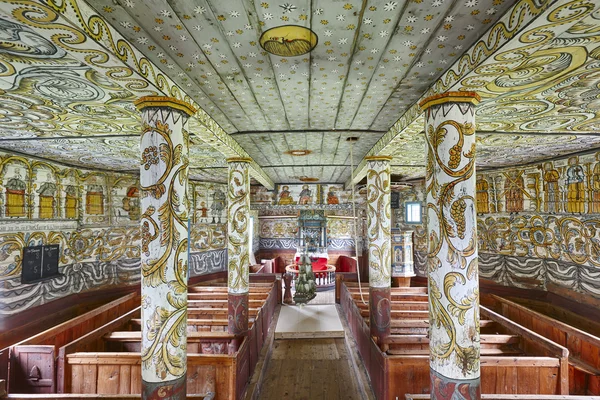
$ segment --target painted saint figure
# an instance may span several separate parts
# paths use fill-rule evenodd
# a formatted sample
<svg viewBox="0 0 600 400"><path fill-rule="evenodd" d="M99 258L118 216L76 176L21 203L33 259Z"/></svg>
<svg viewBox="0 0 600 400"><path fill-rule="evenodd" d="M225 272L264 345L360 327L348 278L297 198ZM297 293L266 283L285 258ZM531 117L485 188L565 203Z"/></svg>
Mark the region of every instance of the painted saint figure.
<svg viewBox="0 0 600 400"><path fill-rule="evenodd" d="M591 194L590 207L587 213L600 213L600 153L596 153L595 157L598 162L595 164L591 178L590 184L591 188Z"/></svg>
<svg viewBox="0 0 600 400"><path fill-rule="evenodd" d="M548 162L544 164L544 173L543 177L544 181L544 210L549 213L556 213L560 212L560 197L559 180L560 176L558 171L554 169L552 163Z"/></svg>
<svg viewBox="0 0 600 400"><path fill-rule="evenodd" d="M303 185L302 190L299 195L299 199L298 204L310 204L312 201L312 193L309 189L308 185Z"/></svg>
<svg viewBox="0 0 600 400"><path fill-rule="evenodd" d="M104 215L104 203L103 186L95 184L90 184L86 193L86 213L90 215Z"/></svg>
<svg viewBox="0 0 600 400"><path fill-rule="evenodd" d="M477 205L476 209L477 213L481 213L481 214L490 212L489 205L489 199L488 190L489 186L487 180L482 178L479 180L477 180L476 187L476 205Z"/></svg>
<svg viewBox="0 0 600 400"><path fill-rule="evenodd" d="M296 204L291 196L288 186L283 186L281 191L279 194L279 199L278 204L281 205L291 205Z"/></svg>
<svg viewBox="0 0 600 400"><path fill-rule="evenodd" d="M524 207L524 181L521 175L518 171L514 170L507 175L505 183L506 187L505 194L506 208L506 212L510 213L523 211Z"/></svg>
<svg viewBox="0 0 600 400"><path fill-rule="evenodd" d="M212 219L212 223L215 223L215 215L217 218L217 223L221 223L221 217L222 211L227 207L226 200L226 196L224 192L218 187L213 194L213 202L211 205L211 209L213 217Z"/></svg>
<svg viewBox="0 0 600 400"><path fill-rule="evenodd" d="M139 220L141 214L139 194L139 189L135 186L131 186L133 187L128 188L126 195L122 200L122 204L123 208L128 214L131 221Z"/></svg>
<svg viewBox="0 0 600 400"><path fill-rule="evenodd" d="M578 157L571 157L568 161L569 167L567 170L567 177L566 181L567 189L567 212L574 213L583 213L585 210L585 182L584 170L578 163Z"/></svg>
<svg viewBox="0 0 600 400"><path fill-rule="evenodd" d="M26 185L24 181L22 180L20 170L16 168L15 172L15 176L9 179L6 185L6 217L22 217L26 216L25 205L25 197Z"/></svg>
<svg viewBox="0 0 600 400"><path fill-rule="evenodd" d="M69 219L77 219L77 211L78 203L77 194L77 190L76 186L72 185L68 185L65 190L65 217Z"/></svg>
<svg viewBox="0 0 600 400"><path fill-rule="evenodd" d="M327 204L339 204L339 199L335 192L336 188L332 186L329 189L327 196Z"/></svg>
<svg viewBox="0 0 600 400"><path fill-rule="evenodd" d="M55 197L57 188L56 184L52 180L52 176L49 172L46 177L47 178L46 182L42 183L41 187L36 191L39 195L39 219L50 219L54 217L55 203Z"/></svg>
<svg viewBox="0 0 600 400"><path fill-rule="evenodd" d="M208 207L207 209L206 204L203 200L200 204L201 207L199 208L200 212L200 217L202 221L206 221L208 217L207 213L208 211Z"/></svg>

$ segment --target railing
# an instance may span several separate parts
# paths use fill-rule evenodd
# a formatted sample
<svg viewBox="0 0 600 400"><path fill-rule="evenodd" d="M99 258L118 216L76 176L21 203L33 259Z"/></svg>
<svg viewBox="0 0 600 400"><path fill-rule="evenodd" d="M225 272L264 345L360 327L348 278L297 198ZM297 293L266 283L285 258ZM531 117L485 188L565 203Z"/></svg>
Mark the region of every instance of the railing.
<svg viewBox="0 0 600 400"><path fill-rule="evenodd" d="M332 265L327 265L327 269L319 271L313 271L315 278L315 283L317 290L322 289L327 289L335 287L335 275L336 267ZM292 273L294 284L298 276L298 266L295 264L291 264L286 267L286 272Z"/></svg>

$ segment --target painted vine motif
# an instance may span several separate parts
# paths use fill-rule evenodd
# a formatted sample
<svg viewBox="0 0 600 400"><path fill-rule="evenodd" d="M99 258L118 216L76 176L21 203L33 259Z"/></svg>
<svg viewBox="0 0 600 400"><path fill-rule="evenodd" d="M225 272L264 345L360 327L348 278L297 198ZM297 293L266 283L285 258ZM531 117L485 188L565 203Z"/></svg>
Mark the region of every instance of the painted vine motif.
<svg viewBox="0 0 600 400"><path fill-rule="evenodd" d="M390 184L390 159L385 157L368 160L367 185L367 238L369 246L369 282L372 287L390 287L391 283L391 272L390 268L391 262L391 245L390 241L391 229Z"/></svg>
<svg viewBox="0 0 600 400"><path fill-rule="evenodd" d="M142 255L142 317L145 322L142 338L142 377L145 382L160 382L184 379L186 368L186 329L188 254L188 199L187 195L188 175L188 137L184 127L187 117L185 112L166 106L156 106L161 103L155 98L142 98L138 104L142 111L141 168L140 180L142 213L141 217ZM177 102L171 99L169 105Z"/></svg>
<svg viewBox="0 0 600 400"><path fill-rule="evenodd" d="M429 246L427 264L429 289L431 330L430 335L431 369L447 378L463 380L479 378L479 305L476 222L475 217L475 151L474 106L466 96L462 103L444 102L432 105L426 109L426 134L428 149L426 185Z"/></svg>
<svg viewBox="0 0 600 400"><path fill-rule="evenodd" d="M228 214L227 213L228 231L228 287L230 293L247 293L249 289L249 267L250 259L249 248L251 233L249 229L250 196L249 163L247 159L229 159Z"/></svg>

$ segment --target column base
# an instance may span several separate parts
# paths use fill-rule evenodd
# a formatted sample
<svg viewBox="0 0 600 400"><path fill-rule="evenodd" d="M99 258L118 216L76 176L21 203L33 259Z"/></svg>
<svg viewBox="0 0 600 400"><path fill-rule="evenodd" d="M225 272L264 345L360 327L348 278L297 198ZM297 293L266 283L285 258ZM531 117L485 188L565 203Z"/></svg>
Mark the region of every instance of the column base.
<svg viewBox="0 0 600 400"><path fill-rule="evenodd" d="M187 377L185 374L181 377L171 381L151 382L142 381L142 400L166 399L166 398L174 400L186 400L186 389Z"/></svg>
<svg viewBox="0 0 600 400"><path fill-rule="evenodd" d="M382 351L387 351L388 346L385 342L390 335L391 317L391 289L388 287L384 288L370 287L369 290L369 300L370 332L371 336L376 338L378 344Z"/></svg>
<svg viewBox="0 0 600 400"><path fill-rule="evenodd" d="M249 293L228 293L228 332L238 337L233 341L231 350L234 352L240 347L244 337L248 335L248 326L249 314L248 310L249 306Z"/></svg>
<svg viewBox="0 0 600 400"><path fill-rule="evenodd" d="M431 400L450 400L454 399L475 400L480 400L481 398L480 378L465 380L461 380L449 378L442 375L433 370L430 370L431 386Z"/></svg>

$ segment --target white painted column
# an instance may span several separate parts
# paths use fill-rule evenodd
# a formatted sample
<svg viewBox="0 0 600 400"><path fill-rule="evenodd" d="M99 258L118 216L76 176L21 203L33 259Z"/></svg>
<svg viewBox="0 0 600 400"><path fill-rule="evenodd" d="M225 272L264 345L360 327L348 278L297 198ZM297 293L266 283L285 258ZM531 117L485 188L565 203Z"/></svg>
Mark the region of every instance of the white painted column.
<svg viewBox="0 0 600 400"><path fill-rule="evenodd" d="M391 271L391 215L390 192L390 165L391 157L379 156L367 157L367 237L369 248L369 279L370 293L369 300L370 328L371 336L376 337L379 345L382 349L387 347L385 340L390 336L391 310L390 305Z"/></svg>
<svg viewBox="0 0 600 400"><path fill-rule="evenodd" d="M188 118L194 111L190 106L176 99L165 97L144 97L135 102L142 115L140 182L141 192L141 231L142 237L141 258L142 280L142 340L141 344L142 364L142 399L168 398L185 400L187 360L186 347L188 248L188 213L186 195L188 180L188 136L184 128Z"/></svg>
<svg viewBox="0 0 600 400"><path fill-rule="evenodd" d="M480 399L479 291L477 242L475 152L475 106L479 100L478 94L469 92L450 92L425 99L420 105L425 112L425 132L428 149L426 177L427 199L428 260L427 264L429 293L431 398L435 400L460 398L465 400Z"/></svg>
<svg viewBox="0 0 600 400"><path fill-rule="evenodd" d="M228 209L227 216L228 238L228 332L239 337L233 346L237 349L248 332L249 276L250 254L250 242L252 234L250 230L250 189L249 164L252 159L244 158L232 158L227 160L229 168L228 179Z"/></svg>

